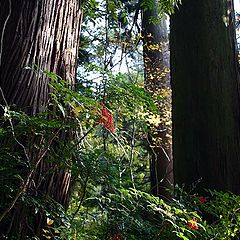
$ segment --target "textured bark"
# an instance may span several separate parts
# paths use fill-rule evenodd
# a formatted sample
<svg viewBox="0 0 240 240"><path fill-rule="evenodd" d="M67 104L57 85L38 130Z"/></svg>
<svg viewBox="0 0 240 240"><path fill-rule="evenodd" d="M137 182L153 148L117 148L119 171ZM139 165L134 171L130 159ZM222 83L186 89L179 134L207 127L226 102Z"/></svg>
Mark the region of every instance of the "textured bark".
<svg viewBox="0 0 240 240"><path fill-rule="evenodd" d="M78 46L78 42L80 31L81 20L80 1L76 0L5 0L0 2L0 28L1 32L0 53L0 104L5 105L15 105L17 109L22 110L31 115L41 112L46 110L49 97L49 80L47 76L41 73L41 71L36 71L26 68L28 66L37 65L39 69L51 71L57 74L74 86L75 80ZM35 196L46 194L61 204L66 207L68 203L70 178L71 178L70 172L59 169L49 164L44 157L40 162L37 170L33 178L34 186L38 186L34 191ZM32 236L35 234L39 235L43 224L46 219L43 215L35 216L34 212L18 209L18 212L11 211L14 221L11 225L14 230L18 232L18 239L26 239L27 234ZM29 157L33 165L36 161L41 151L37 152L29 149ZM3 223L1 228L2 238L5 233L4 229L9 233L11 229ZM51 168L58 169L49 175L48 173ZM20 215L15 218L14 214ZM62 133L60 137L65 138Z"/></svg>
<svg viewBox="0 0 240 240"><path fill-rule="evenodd" d="M171 35L170 39L171 53L171 73L173 96L173 148L175 179L175 183L190 185L201 179L198 187L213 188L224 190L229 190L239 194L240 192L240 144L239 127L240 119L239 112L240 108L239 99L239 78L235 39L232 1L222 0L185 0L176 12L171 19Z"/></svg>
<svg viewBox="0 0 240 240"><path fill-rule="evenodd" d="M159 118L160 122L151 124L149 137L152 151L152 157L150 169L151 171L151 184L152 194L160 196L170 198L170 189L172 188L173 178L173 171L171 137L171 118L170 114L171 104L171 100L169 68L168 34L165 19L162 19L159 24L150 22L152 18L159 18L156 10L148 9L143 12L142 26L143 30L143 44L144 68L145 88L150 94L155 95L162 96L162 100L157 103L160 113Z"/></svg>
<svg viewBox="0 0 240 240"><path fill-rule="evenodd" d="M15 104L30 113L34 114L45 110L48 97L48 81L47 77L41 74L25 69L26 66L31 66L35 64L41 69L52 71L58 74L70 83L74 83L75 75L77 52L77 44L80 26L79 21L80 17L79 0L59 0L55 1L51 0L34 1L26 0L7 0L1 2L1 10L0 29L2 29L8 14L10 14L3 36L1 63L0 68L1 74L0 85L8 104ZM9 4L11 4L11 8L9 10Z"/></svg>

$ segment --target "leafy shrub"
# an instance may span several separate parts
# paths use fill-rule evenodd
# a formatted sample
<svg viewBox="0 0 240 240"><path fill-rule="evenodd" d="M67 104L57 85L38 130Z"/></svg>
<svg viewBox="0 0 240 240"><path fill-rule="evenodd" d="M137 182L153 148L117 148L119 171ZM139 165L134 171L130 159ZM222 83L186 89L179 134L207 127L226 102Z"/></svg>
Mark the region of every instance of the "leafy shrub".
<svg viewBox="0 0 240 240"><path fill-rule="evenodd" d="M240 227L240 216L239 211L240 197L233 194L215 191L207 191L208 197L199 196L198 194L190 195L184 192L180 199L173 199L167 202L148 193L131 188L127 189L117 189L114 193L108 193L104 196L99 195L95 197L86 199L85 205L81 210L86 214L84 218L78 218L79 223L85 221L81 230L80 237L75 239L84 239L135 240L143 240L154 239L158 240L180 239L189 240L202 239L211 240L209 239L224 240L239 239ZM86 212L86 206L88 206L89 213Z"/></svg>

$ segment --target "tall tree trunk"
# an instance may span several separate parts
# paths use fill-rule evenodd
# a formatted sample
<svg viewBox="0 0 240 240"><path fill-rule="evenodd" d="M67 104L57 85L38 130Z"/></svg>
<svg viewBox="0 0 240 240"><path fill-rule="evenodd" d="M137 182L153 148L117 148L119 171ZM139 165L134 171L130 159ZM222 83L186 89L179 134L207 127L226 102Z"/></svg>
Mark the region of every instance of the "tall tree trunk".
<svg viewBox="0 0 240 240"><path fill-rule="evenodd" d="M54 72L74 86L75 80L76 68L81 19L80 0L6 0L0 2L0 27L1 31L0 54L0 104L5 105L14 105L20 110L32 115L42 112L46 110L49 97L49 80L47 76L38 71L28 70L27 66L37 65L40 69ZM69 172L64 170L58 170L50 175L48 173L50 165L44 157L39 163L38 168L33 176L34 186L38 185L38 189L35 189L35 195L46 194L65 207L67 206L68 202L70 178L71 176ZM3 219L1 223L1 227L2 239L6 232L11 232L11 226L18 234L16 239L27 239L27 235L32 236L35 234L40 235L41 229L46 222L46 218L42 216L35 216L34 212L30 212L26 213L12 209L7 215L12 215L7 219L12 219L11 225ZM29 155L31 163L35 163L41 151L37 152L30 148ZM34 142L32 146L34 149Z"/></svg>
<svg viewBox="0 0 240 240"><path fill-rule="evenodd" d="M163 196L169 198L171 194L170 192L173 182L173 171L171 137L171 92L170 87L169 64L168 37L167 28L165 19L162 19L158 24L151 21L155 19L159 19L156 9L143 10L142 29L143 27L143 45L144 67L144 75L146 90L153 95L161 96L162 98L157 104L161 115L157 116L158 121L151 124L149 137L152 151L152 157L150 169L151 173L151 185L153 195Z"/></svg>
<svg viewBox="0 0 240 240"><path fill-rule="evenodd" d="M191 185L200 180L199 187L212 188L224 190L229 190L239 194L240 190L240 125L239 78L235 39L234 22L233 2L225 0L184 0L171 19L171 35L170 39L171 55L171 75L173 95L173 148L175 179L175 183Z"/></svg>

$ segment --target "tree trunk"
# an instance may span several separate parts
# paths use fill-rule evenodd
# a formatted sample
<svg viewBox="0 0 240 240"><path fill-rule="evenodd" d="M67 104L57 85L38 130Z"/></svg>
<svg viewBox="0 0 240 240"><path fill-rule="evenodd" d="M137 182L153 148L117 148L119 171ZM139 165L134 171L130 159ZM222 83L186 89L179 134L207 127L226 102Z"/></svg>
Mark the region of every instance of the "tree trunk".
<svg viewBox="0 0 240 240"><path fill-rule="evenodd" d="M15 105L17 109L24 111L30 115L34 115L38 113L46 111L49 98L49 80L47 76L38 71L34 71L26 67L37 65L39 69L54 72L59 75L73 86L75 81L78 47L78 42L80 31L81 21L80 0L6 0L0 2L0 27L1 31L0 54L0 105ZM67 206L68 202L70 178L71 176L69 172L65 170L57 170L50 175L48 172L51 166L44 157L39 163L38 168L33 176L34 186L38 185L35 195L41 195L46 194L65 207ZM17 232L17 239L27 239L27 236L41 235L42 226L47 223L44 216L35 216L34 212L18 209L16 214L16 210L12 209L9 213L12 223L2 221L1 226L2 239L8 232L11 237L11 231ZM35 162L41 151L37 152L30 148L29 155L32 164Z"/></svg>
<svg viewBox="0 0 240 240"><path fill-rule="evenodd" d="M240 108L239 97L239 78L235 39L233 5L232 1L222 0L185 0L179 7L171 19L171 35L170 39L171 55L171 75L173 95L173 150L175 179L175 183L191 186L200 180L199 188L213 188L221 190L228 190L240 194L240 119L239 112Z"/></svg>
<svg viewBox="0 0 240 240"><path fill-rule="evenodd" d="M153 95L163 97L157 104L160 113L157 117L157 122L151 123L149 136L152 153L152 157L150 169L151 173L151 189L153 194L157 196L161 196L169 198L171 194L170 191L173 181L173 173L172 169L173 165L172 160L171 131L171 92L170 87L169 64L168 36L165 18L158 23L150 22L154 19L159 19L156 9L148 9L143 12L142 26L143 30L143 46L145 87L148 92Z"/></svg>

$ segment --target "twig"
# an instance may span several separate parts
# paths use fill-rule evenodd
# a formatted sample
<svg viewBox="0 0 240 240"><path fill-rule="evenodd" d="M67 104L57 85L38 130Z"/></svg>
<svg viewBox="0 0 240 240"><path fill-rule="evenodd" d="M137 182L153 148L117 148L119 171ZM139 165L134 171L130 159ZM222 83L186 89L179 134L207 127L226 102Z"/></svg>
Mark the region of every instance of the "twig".
<svg viewBox="0 0 240 240"><path fill-rule="evenodd" d="M11 116L11 114L8 115L10 116L8 120L9 120L10 125L11 129L11 131L13 138L17 143L23 150L26 158L27 160L28 166L30 166L30 161L29 157L27 153L27 151L25 147L17 138L15 134L15 131ZM7 113L9 108L6 102L6 108L3 107L5 106L0 105L3 109L4 112ZM0 87L0 92L1 90L3 97L4 95L1 88ZM7 111L6 109L7 107Z"/></svg>
<svg viewBox="0 0 240 240"><path fill-rule="evenodd" d="M11 15L11 0L9 0L9 12L7 17L4 23L2 31L1 39L0 54L0 67L1 65L2 56L3 44L3 40L6 26L9 19Z"/></svg>
<svg viewBox="0 0 240 240"><path fill-rule="evenodd" d="M75 217L79 211L81 206L82 206L83 201L86 194L86 190L89 177L89 176L88 174L84 183L83 189L83 193L80 198L79 201L79 203L77 209L72 216L70 223L72 223Z"/></svg>
<svg viewBox="0 0 240 240"><path fill-rule="evenodd" d="M20 189L19 191L7 209L1 214L0 218L0 222L2 221L4 217L8 214L15 205L20 196L26 191L32 176L34 172L37 168L41 161L45 156L47 153L49 149L49 147L47 147L47 148L42 154L38 160L35 165L31 170L27 176L25 180L20 187ZM61 129L59 129L50 141L48 145L50 145L55 138L58 134L60 130Z"/></svg>
<svg viewBox="0 0 240 240"><path fill-rule="evenodd" d="M134 155L135 139L135 130L136 132L135 122L133 122L132 136L130 137L132 138L131 141L131 149L130 160L129 164L130 162L130 175L132 183L133 188L135 189L134 178L132 168Z"/></svg>

